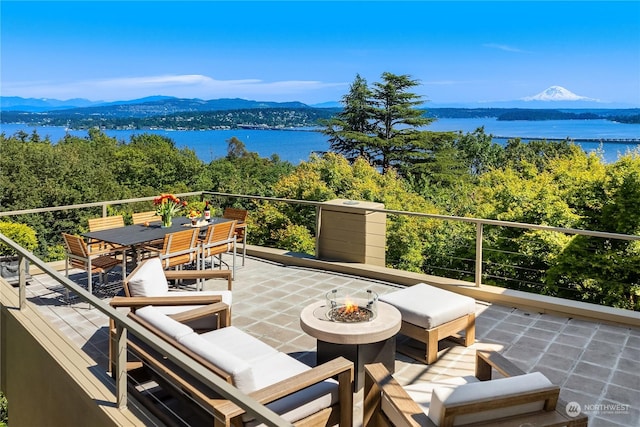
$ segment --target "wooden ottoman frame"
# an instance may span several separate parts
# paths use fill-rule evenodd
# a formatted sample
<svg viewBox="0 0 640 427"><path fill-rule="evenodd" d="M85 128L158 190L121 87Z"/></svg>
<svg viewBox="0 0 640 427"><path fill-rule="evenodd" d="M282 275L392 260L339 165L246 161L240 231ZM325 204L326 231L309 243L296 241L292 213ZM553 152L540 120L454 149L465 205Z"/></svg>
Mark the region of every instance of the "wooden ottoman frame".
<svg viewBox="0 0 640 427"><path fill-rule="evenodd" d="M438 342L443 339L450 337L458 343L467 347L471 345L475 342L475 313L471 313L440 325L431 329L426 329L403 320L402 323L400 333L425 344L427 349L424 354L409 346L403 345L398 345L398 351L424 363L429 364L435 363L438 358ZM457 333L464 329L466 334L462 337Z"/></svg>

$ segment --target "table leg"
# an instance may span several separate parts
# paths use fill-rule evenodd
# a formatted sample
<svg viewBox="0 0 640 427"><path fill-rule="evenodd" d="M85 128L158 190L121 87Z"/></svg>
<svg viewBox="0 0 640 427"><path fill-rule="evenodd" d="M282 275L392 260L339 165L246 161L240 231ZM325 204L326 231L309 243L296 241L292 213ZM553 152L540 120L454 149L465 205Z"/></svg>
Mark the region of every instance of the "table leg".
<svg viewBox="0 0 640 427"><path fill-rule="evenodd" d="M354 375L354 392L360 391L364 384L364 365L377 362L383 363L390 373L394 373L395 369L396 337L394 336L386 340L374 343L360 344L336 344L317 340L317 363L320 364L341 356L353 362L355 370Z"/></svg>

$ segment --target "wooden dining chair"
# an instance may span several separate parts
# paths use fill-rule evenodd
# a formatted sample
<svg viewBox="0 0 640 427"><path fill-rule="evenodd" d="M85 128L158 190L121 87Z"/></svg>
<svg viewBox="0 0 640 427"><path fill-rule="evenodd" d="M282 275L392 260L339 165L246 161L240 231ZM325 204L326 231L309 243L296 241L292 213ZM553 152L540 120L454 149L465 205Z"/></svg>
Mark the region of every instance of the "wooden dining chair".
<svg viewBox="0 0 640 427"><path fill-rule="evenodd" d="M132 213L132 220L133 224L142 224L161 221L161 217L157 214L155 210L151 211L146 211L142 212Z"/></svg>
<svg viewBox="0 0 640 427"><path fill-rule="evenodd" d="M65 266L65 276L69 277L69 267L77 268L86 271L88 277L87 282L88 292L92 294L92 278L93 274L99 274L100 285L104 284L104 274L118 265L122 265L122 278L126 277L126 257L124 254L124 249L120 249L123 254L119 257L118 253L113 251L96 251L92 252L87 244L82 237L66 233L62 233L66 249Z"/></svg>
<svg viewBox="0 0 640 427"><path fill-rule="evenodd" d="M222 254L232 252L232 277L235 277L236 255L235 236L236 220L210 225L208 226L204 238L199 240L200 250L201 269L206 270L206 260L211 258L211 266L213 270L213 258L217 256L219 261L219 266L222 270L223 259L222 261Z"/></svg>
<svg viewBox="0 0 640 427"><path fill-rule="evenodd" d="M243 244L242 251L242 265L245 265L246 250L247 226L248 211L247 210L228 207L223 210L223 216L224 218L236 220L235 232L236 242L237 243L241 242Z"/></svg>
<svg viewBox="0 0 640 427"><path fill-rule="evenodd" d="M109 229L117 228L125 226L123 215L114 215L110 216L93 218L88 219L89 232L99 231ZM123 250L124 248L119 245L117 245L93 239L89 241L90 245L90 250L97 250L101 251L108 250Z"/></svg>
<svg viewBox="0 0 640 427"><path fill-rule="evenodd" d="M191 228L167 234L164 238L162 248L159 249L153 246L145 246L146 250L157 253L162 263L164 269L176 267L180 269L183 265L195 263L196 267L199 268L198 262L199 258L199 245L198 240L199 228Z"/></svg>

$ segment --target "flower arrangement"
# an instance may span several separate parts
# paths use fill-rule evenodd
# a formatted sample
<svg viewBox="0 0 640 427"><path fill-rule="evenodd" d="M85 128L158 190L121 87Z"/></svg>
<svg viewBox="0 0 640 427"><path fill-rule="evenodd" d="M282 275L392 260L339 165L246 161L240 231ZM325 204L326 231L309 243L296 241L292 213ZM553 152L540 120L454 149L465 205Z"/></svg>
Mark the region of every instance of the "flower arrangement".
<svg viewBox="0 0 640 427"><path fill-rule="evenodd" d="M186 201L181 201L179 198L172 194L162 194L155 198L153 202L156 207L156 214L162 218L162 227L170 227L172 224L172 218L179 213L181 209L187 205Z"/></svg>

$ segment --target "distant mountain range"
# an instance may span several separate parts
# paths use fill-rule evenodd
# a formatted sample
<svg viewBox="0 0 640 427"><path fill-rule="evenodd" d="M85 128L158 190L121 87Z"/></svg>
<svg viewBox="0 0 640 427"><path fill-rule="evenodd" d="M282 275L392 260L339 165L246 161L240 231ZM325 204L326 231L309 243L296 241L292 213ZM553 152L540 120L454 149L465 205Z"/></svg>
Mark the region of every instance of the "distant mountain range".
<svg viewBox="0 0 640 427"><path fill-rule="evenodd" d="M300 102L273 102L255 101L236 98L232 99L218 99L212 100L188 99L165 96L152 96L139 99L109 102L81 99L59 100L42 98L0 97L0 108L5 111L44 112L80 109L84 112L98 111L102 114L111 115L131 115L135 117L162 114L171 114L179 112L214 111L265 108L309 108L311 107Z"/></svg>
<svg viewBox="0 0 640 427"><path fill-rule="evenodd" d="M229 98L209 100L179 98L159 95L136 99L110 102L89 100L80 98L64 100L42 98L0 97L0 110L7 111L42 112L61 110L83 109L94 108L102 114L113 115L131 114L135 117L183 112L235 110L265 108L342 108L341 103L336 101L310 105L295 101L285 102L258 101L235 98ZM515 108L538 109L583 109L587 108L610 109L638 108L640 105L633 105L617 103L609 103L576 94L560 86L552 86L537 94L517 100L464 103L447 103L429 102L424 106L428 109L437 108Z"/></svg>

